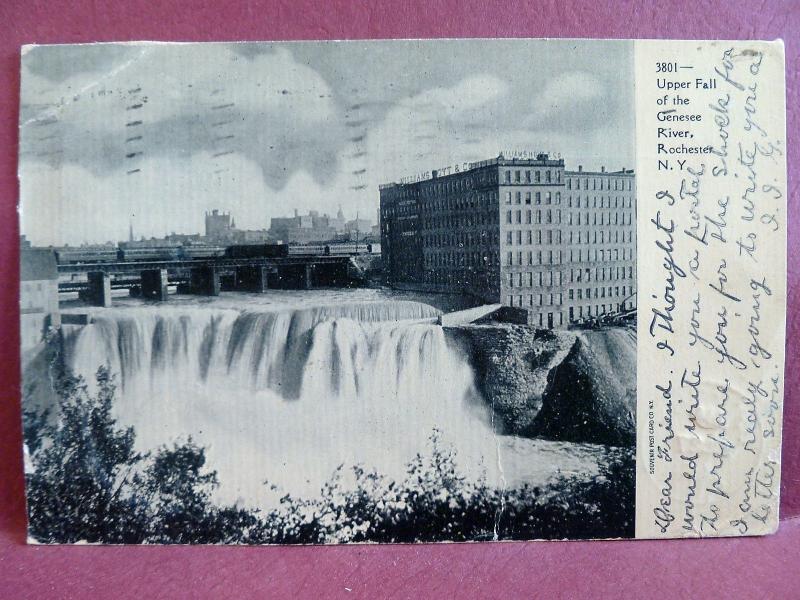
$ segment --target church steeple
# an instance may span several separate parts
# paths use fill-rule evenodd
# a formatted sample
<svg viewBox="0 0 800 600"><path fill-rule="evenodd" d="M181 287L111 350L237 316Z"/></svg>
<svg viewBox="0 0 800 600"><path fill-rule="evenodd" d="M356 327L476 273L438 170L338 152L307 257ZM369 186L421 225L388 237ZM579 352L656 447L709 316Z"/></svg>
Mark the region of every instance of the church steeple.
<svg viewBox="0 0 800 600"><path fill-rule="evenodd" d="M343 212L341 206L340 204L338 210L337 215L337 219L341 220L345 219L344 218Z"/></svg>
<svg viewBox="0 0 800 600"><path fill-rule="evenodd" d="M134 240L134 236L133 229L132 220L130 221L129 230L129 242L133 242Z"/></svg>

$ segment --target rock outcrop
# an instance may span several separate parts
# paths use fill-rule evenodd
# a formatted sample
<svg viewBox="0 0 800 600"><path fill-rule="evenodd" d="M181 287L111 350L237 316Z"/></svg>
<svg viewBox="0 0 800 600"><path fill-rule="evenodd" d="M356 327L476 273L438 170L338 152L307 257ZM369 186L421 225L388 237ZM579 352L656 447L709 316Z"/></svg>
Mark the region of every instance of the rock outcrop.
<svg viewBox="0 0 800 600"><path fill-rule="evenodd" d="M476 373L476 385L492 411L499 431L509 434L573 442L596 443L617 446L631 446L635 444L636 370L635 334L627 328L611 328L595 331L545 331L526 326L502 324L491 324L459 327L447 329L448 335L468 353Z"/></svg>
<svg viewBox="0 0 800 600"><path fill-rule="evenodd" d="M541 407L529 431L531 435L566 441L596 443L617 446L634 446L636 438L636 345L629 329L609 329L582 333L577 339L565 359L549 373L547 386L543 395Z"/></svg>

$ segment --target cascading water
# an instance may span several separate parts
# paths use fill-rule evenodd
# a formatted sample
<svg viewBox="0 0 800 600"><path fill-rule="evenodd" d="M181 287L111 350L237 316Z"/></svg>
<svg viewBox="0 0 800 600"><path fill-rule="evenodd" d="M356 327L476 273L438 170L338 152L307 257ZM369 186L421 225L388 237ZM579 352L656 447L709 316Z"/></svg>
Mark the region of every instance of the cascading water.
<svg viewBox="0 0 800 600"><path fill-rule="evenodd" d="M473 477L497 478L497 444L485 407L475 391L472 369L465 357L448 343L441 328L431 323L438 311L425 304L403 300L261 311L192 306L110 309L95 313L93 323L73 333L66 345L68 365L89 380L100 364L108 364L118 377L119 397L114 408L121 424L135 426L138 448L147 450L190 437L206 448L210 467L219 471L219 500L268 507L282 494L315 495L337 466L361 464L391 477L402 478L407 464L418 452L424 452L434 427L440 429L443 441L456 449L460 468ZM277 494L264 485L265 480L279 488Z"/></svg>

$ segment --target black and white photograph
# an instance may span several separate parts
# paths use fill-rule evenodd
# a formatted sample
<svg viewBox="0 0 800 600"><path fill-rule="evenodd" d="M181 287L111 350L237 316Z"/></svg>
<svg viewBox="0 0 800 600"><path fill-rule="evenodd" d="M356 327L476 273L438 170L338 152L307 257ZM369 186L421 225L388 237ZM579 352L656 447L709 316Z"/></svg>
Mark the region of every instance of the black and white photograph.
<svg viewBox="0 0 800 600"><path fill-rule="evenodd" d="M29 46L22 49L19 176L22 405L29 542L44 544L314 544L625 538L635 537L637 356L637 204L633 41L484 39L323 42L141 43Z"/></svg>

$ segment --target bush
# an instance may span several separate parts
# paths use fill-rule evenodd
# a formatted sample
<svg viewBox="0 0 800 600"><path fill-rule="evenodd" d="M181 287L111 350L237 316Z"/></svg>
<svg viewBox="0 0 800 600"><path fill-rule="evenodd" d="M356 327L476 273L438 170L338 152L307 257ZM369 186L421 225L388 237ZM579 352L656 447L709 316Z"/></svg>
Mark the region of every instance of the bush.
<svg viewBox="0 0 800 600"><path fill-rule="evenodd" d="M320 498L312 500L283 497L280 508L265 515L268 528L262 543L401 542L469 541L493 539L536 539L604 537L633 537L633 518L635 487L633 455L629 450L612 451L610 463L595 478L563 477L542 488L523 487L509 490L499 490L482 483L470 483L457 471L454 452L442 447L438 431L431 436L432 450L430 457L419 455L408 465L406 477L399 483L358 466L353 468L356 485L348 490L342 484L342 465L324 487Z"/></svg>

